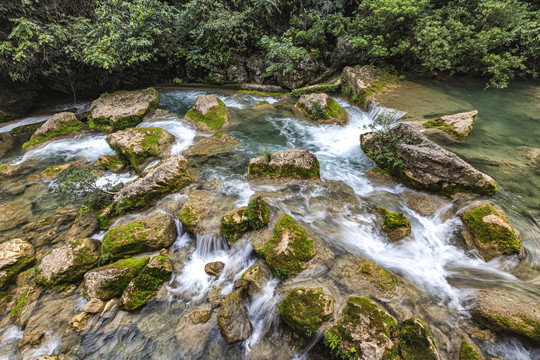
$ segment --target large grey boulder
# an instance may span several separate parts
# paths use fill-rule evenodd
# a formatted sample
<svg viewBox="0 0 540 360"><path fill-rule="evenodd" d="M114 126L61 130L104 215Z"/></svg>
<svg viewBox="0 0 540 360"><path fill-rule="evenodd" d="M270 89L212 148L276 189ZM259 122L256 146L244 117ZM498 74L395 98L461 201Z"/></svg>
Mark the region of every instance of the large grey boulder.
<svg viewBox="0 0 540 360"><path fill-rule="evenodd" d="M479 171L453 153L445 149L426 138L420 131L405 123L401 123L388 131L387 135L397 140L395 145L390 148L386 147L380 139L380 133L372 132L361 135L361 147L367 155L377 160L379 166L401 180L406 184L417 189L427 190L442 194L449 195L459 192L470 192L488 195L493 195L499 191L497 184L491 177ZM397 156L399 162L396 166L394 160Z"/></svg>
<svg viewBox="0 0 540 360"><path fill-rule="evenodd" d="M21 239L14 239L1 244L0 245L0 289L18 274L18 273L32 265L35 261L33 245Z"/></svg>
<svg viewBox="0 0 540 360"><path fill-rule="evenodd" d="M248 179L320 179L320 167L319 162L315 155L304 149L294 149L276 152L250 159L248 169Z"/></svg>
<svg viewBox="0 0 540 360"><path fill-rule="evenodd" d="M120 91L102 94L99 98L92 103L90 110L90 115L88 116L90 128L102 131L108 132L120 130L130 127L134 127L142 121L142 117L150 110L156 107L159 102L159 96L157 92L154 88L149 88L144 90L128 91Z"/></svg>
<svg viewBox="0 0 540 360"><path fill-rule="evenodd" d="M247 339L253 331L253 326L247 315L247 309L243 303L242 291L238 289L223 298L221 307L217 317L217 321L220 333L227 343L229 344Z"/></svg>
<svg viewBox="0 0 540 360"><path fill-rule="evenodd" d="M169 154L170 149L175 141L175 136L162 129L153 127L147 128L130 128L116 132L107 136L107 141L111 147L115 150L119 157L133 166L138 171L155 159L159 157L163 157Z"/></svg>
<svg viewBox="0 0 540 360"><path fill-rule="evenodd" d="M68 112L62 112L54 115L49 119L34 132L31 138L28 142L24 143L22 147L24 151L28 151L44 144L54 139L81 131L84 126L84 124L77 119L74 113Z"/></svg>
<svg viewBox="0 0 540 360"><path fill-rule="evenodd" d="M231 119L225 105L222 100L212 95L201 95L196 98L193 106L186 114L185 119L191 122L199 128L205 131L214 132L230 125Z"/></svg>
<svg viewBox="0 0 540 360"><path fill-rule="evenodd" d="M299 110L312 120L320 124L338 124L342 125L346 124L348 119L347 114L343 108L331 97L324 93L305 94L301 96L295 106Z"/></svg>
<svg viewBox="0 0 540 360"><path fill-rule="evenodd" d="M97 265L100 259L101 251L100 252L101 243L99 240L87 238L70 240L67 244L50 252L42 258L36 269L35 282L40 285L49 286L68 284L81 280L85 273Z"/></svg>

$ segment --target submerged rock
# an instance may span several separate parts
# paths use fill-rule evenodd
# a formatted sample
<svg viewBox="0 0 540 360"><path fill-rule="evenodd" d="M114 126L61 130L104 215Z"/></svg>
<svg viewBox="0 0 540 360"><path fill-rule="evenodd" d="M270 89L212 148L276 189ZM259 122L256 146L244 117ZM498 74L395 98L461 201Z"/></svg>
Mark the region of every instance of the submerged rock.
<svg viewBox="0 0 540 360"><path fill-rule="evenodd" d="M497 332L504 333L512 333L518 336L524 337L538 345L540 344L540 311L538 307L538 300L523 294L499 290L481 290L477 292L478 298L471 310L471 314L474 320L482 326Z"/></svg>
<svg viewBox="0 0 540 360"><path fill-rule="evenodd" d="M84 276L84 291L89 298L96 298L105 301L109 300L114 297L120 296L129 283L142 269L148 263L148 258L135 258L133 259L123 259L111 264L94 269L88 272Z"/></svg>
<svg viewBox="0 0 540 360"><path fill-rule="evenodd" d="M331 97L324 93L314 93L316 94L303 95L301 96L295 106L298 109L312 120L320 124L338 124L343 125L347 123L347 114L343 108Z"/></svg>
<svg viewBox="0 0 540 360"><path fill-rule="evenodd" d="M380 215L381 214L384 219L382 229L387 235L390 242L396 242L407 236L411 235L411 225L409 220L402 213L398 213L382 207L377 207L376 209Z"/></svg>
<svg viewBox="0 0 540 360"><path fill-rule="evenodd" d="M253 326L248 317L247 310L243 302L241 290L236 290L223 298L221 307L217 316L217 321L220 333L227 343L229 344L247 339L253 331Z"/></svg>
<svg viewBox="0 0 540 360"><path fill-rule="evenodd" d="M405 320L402 324L399 339L399 347L401 355L404 359L417 360L440 360L440 356L434 340L426 324L417 318L412 318Z"/></svg>
<svg viewBox="0 0 540 360"><path fill-rule="evenodd" d="M250 159L248 170L248 179L320 179L320 167L319 162L315 155L306 150L300 149L292 149L265 155Z"/></svg>
<svg viewBox="0 0 540 360"><path fill-rule="evenodd" d="M173 271L172 264L169 258L169 252L166 250L162 250L159 255L155 256L141 271L137 276L130 281L123 293L118 303L118 307L123 310L135 310L146 304L157 292L160 285L166 281L170 280Z"/></svg>
<svg viewBox="0 0 540 360"><path fill-rule="evenodd" d="M459 215L464 225L462 233L469 247L478 249L479 253L487 262L500 255L519 255L521 251L521 243L503 211L498 207L493 204L482 204L461 212Z"/></svg>
<svg viewBox="0 0 540 360"><path fill-rule="evenodd" d="M345 67L343 71L342 80L342 93L351 101L358 104L365 109L371 102L370 97L377 94L385 92L390 86L399 82L398 77L383 71L377 68L368 66L360 66L359 65L352 67Z"/></svg>
<svg viewBox="0 0 540 360"><path fill-rule="evenodd" d="M92 103L90 110L90 115L88 116L90 128L106 132L121 130L130 127L134 127L142 121L142 117L150 110L158 105L159 101L159 96L157 92L154 88L149 88L144 90L128 91L119 91L111 93L105 93Z"/></svg>
<svg viewBox="0 0 540 360"><path fill-rule="evenodd" d="M179 219L183 226L184 230L192 234L210 235L217 237L221 237L221 216L225 213L230 201L225 197L221 195L216 195L211 192L203 190L194 190L189 196L184 203L182 208L179 213Z"/></svg>
<svg viewBox="0 0 540 360"><path fill-rule="evenodd" d="M206 310L207 305L205 304L198 307L193 311L186 314L181 317L175 331L175 335L179 343L180 349L180 353L183 359L191 359L195 360L201 358L200 354L205 348L210 337L215 330L216 320L215 313Z"/></svg>
<svg viewBox="0 0 540 360"><path fill-rule="evenodd" d="M163 160L157 165L146 171L141 177L130 183L122 189L115 195L113 204L113 215L119 215L131 211L147 207L166 195L180 191L183 187L187 186L193 179L188 170L189 165L186 159L180 155L176 155Z"/></svg>
<svg viewBox="0 0 540 360"><path fill-rule="evenodd" d="M103 238L102 248L102 252L105 256L110 253L110 256L116 258L124 256L159 250L163 248L167 248L173 244L177 236L176 224L171 216L166 214L161 215L134 221L122 224L108 231Z"/></svg>
<svg viewBox="0 0 540 360"><path fill-rule="evenodd" d="M116 132L107 136L107 141L111 147L115 150L119 157L122 158L130 164L138 171L156 158L168 155L171 147L175 141L175 136L162 129L154 127L148 128L131 128Z"/></svg>
<svg viewBox="0 0 540 360"><path fill-rule="evenodd" d="M273 228L273 238L266 242L262 249L258 249L257 252L266 262L277 276L283 279L296 275L307 267L306 263L315 256L316 252L313 246L313 241L301 226L300 227L289 215L283 215Z"/></svg>
<svg viewBox="0 0 540 360"><path fill-rule="evenodd" d="M303 289L299 288L293 290L284 298L279 307L280 315L284 322L288 324L294 331L303 336L311 337L320 327L320 326L332 318L334 311L334 298L324 293L317 289Z"/></svg>
<svg viewBox="0 0 540 360"><path fill-rule="evenodd" d="M396 145L390 148L384 144L377 133L366 133L361 136L361 147L366 154L378 162L379 166L398 178L408 185L416 188L449 195L459 192L472 192L487 195L493 195L499 191L497 184L491 177L477 170L453 153L428 140L423 134L408 124L401 123L388 132L388 136L398 139ZM399 159L397 166L395 159Z"/></svg>
<svg viewBox="0 0 540 360"><path fill-rule="evenodd" d="M386 312L385 310L372 300L368 298L350 297L345 308L344 308L337 324L330 328L324 335L324 343L337 358L371 359L375 360L392 359L399 359L398 352L398 348L394 340L398 325L396 319Z"/></svg>
<svg viewBox="0 0 540 360"><path fill-rule="evenodd" d="M77 119L74 113L66 112L62 112L54 115L35 131L31 138L28 142L24 143L22 147L24 151L28 151L51 140L59 137L81 131L84 126L84 124Z"/></svg>
<svg viewBox="0 0 540 360"><path fill-rule="evenodd" d="M438 118L432 119L424 123L424 127L437 129L448 135L454 140L463 141L468 135L472 129L474 121L478 114L478 110L456 114L452 115L446 115Z"/></svg>
<svg viewBox="0 0 540 360"><path fill-rule="evenodd" d="M14 239L0 244L0 289L20 272L33 265L35 261L33 245L21 239Z"/></svg>
<svg viewBox="0 0 540 360"><path fill-rule="evenodd" d="M43 257L36 268L35 282L40 285L49 286L68 284L81 280L86 272L96 266L100 259L101 251L100 253L101 241L94 239L84 238L70 241L65 245L52 251Z"/></svg>
<svg viewBox="0 0 540 360"><path fill-rule="evenodd" d="M185 119L191 122L204 131L216 131L230 125L231 120L225 105L222 100L212 95L199 95L196 99L193 106L186 114Z"/></svg>
<svg viewBox="0 0 540 360"><path fill-rule="evenodd" d="M204 162L213 157L230 154L236 151L240 147L240 143L235 139L228 135L224 134L215 134L212 136L200 140L183 152L183 155L191 161L199 163Z"/></svg>

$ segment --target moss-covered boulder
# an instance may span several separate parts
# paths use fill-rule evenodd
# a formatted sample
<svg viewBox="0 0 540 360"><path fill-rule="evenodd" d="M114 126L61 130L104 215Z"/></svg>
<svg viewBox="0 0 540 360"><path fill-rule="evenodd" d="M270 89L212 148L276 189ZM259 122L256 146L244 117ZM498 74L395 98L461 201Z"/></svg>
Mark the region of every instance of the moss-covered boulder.
<svg viewBox="0 0 540 360"><path fill-rule="evenodd" d="M133 258L120 260L111 264L94 269L88 272L84 276L84 291L89 298L96 298L105 301L115 297L120 296L129 283L135 276L139 274L142 269L148 262L148 258Z"/></svg>
<svg viewBox="0 0 540 360"><path fill-rule="evenodd" d="M119 173L123 172L127 169L128 165L118 156L114 156L100 155L96 164L100 168L104 170L108 170L114 173Z"/></svg>
<svg viewBox="0 0 540 360"><path fill-rule="evenodd" d="M166 214L155 216L122 224L108 231L103 238L102 249L103 256L111 256L114 258L146 252L159 250L163 248L167 248L173 244L177 236L176 224L171 216Z"/></svg>
<svg viewBox="0 0 540 360"><path fill-rule="evenodd" d="M357 104L365 109L368 107L371 102L371 97L377 94L383 93L388 89L399 82L399 78L395 75L386 72L377 68L369 66L360 66L359 65L352 67L345 67L341 80L342 80L341 86L342 92L350 101Z"/></svg>
<svg viewBox="0 0 540 360"><path fill-rule="evenodd" d="M240 238L244 233L250 229L249 223L246 211L248 207L243 207L231 210L226 213L223 218L221 224L223 234L225 238L230 245Z"/></svg>
<svg viewBox="0 0 540 360"><path fill-rule="evenodd" d="M339 105L335 99L324 93L313 93L315 94L302 95L294 106L303 113L310 119L320 124L336 124L345 125L348 120L347 112Z"/></svg>
<svg viewBox="0 0 540 360"><path fill-rule="evenodd" d="M102 94L99 99L93 101L88 118L90 128L106 132L116 131L135 126L141 122L144 115L157 106L159 102L159 96L157 92L154 88L149 88L144 90L128 91L120 91Z"/></svg>
<svg viewBox="0 0 540 360"><path fill-rule="evenodd" d="M271 109L274 107L268 101L262 100L255 104L253 107L254 110L264 110Z"/></svg>
<svg viewBox="0 0 540 360"><path fill-rule="evenodd" d="M116 132L107 136L107 142L116 152L121 159L130 164L138 171L155 159L161 157L168 155L171 147L175 141L175 137L163 129L154 127L146 128L130 128Z"/></svg>
<svg viewBox="0 0 540 360"><path fill-rule="evenodd" d="M248 179L320 179L320 167L319 162L315 155L306 150L300 149L293 149L274 153L270 153L254 158L250 159L247 173Z"/></svg>
<svg viewBox="0 0 540 360"><path fill-rule="evenodd" d="M199 163L205 162L211 158L219 157L234 153L240 147L240 143L237 140L226 134L214 134L214 135L200 140L182 153L190 162Z"/></svg>
<svg viewBox="0 0 540 360"><path fill-rule="evenodd" d="M270 213L268 204L265 202L261 196L257 196L250 201L247 208L246 213L249 225L252 230L257 230L261 229L269 223L269 217Z"/></svg>
<svg viewBox="0 0 540 360"><path fill-rule="evenodd" d="M204 131L214 132L228 126L231 120L225 105L222 100L212 95L199 95L196 99L192 108L188 110L185 116L185 119L191 122Z"/></svg>
<svg viewBox="0 0 540 360"><path fill-rule="evenodd" d="M273 232L273 238L266 242L262 249L258 250L258 254L263 258L277 276L283 279L296 275L306 268L306 263L316 255L315 251L313 247L313 241L302 227L297 224L290 216L284 215L278 221L274 227Z"/></svg>
<svg viewBox="0 0 540 360"><path fill-rule="evenodd" d="M28 151L47 142L63 136L79 132L84 128L84 124L77 119L74 113L66 112L62 112L54 115L36 130L28 142L24 143L22 147L24 151Z"/></svg>
<svg viewBox="0 0 540 360"><path fill-rule="evenodd" d="M499 189L494 179L476 169L453 153L441 147L425 137L420 131L405 123L400 123L386 133L372 132L361 135L361 147L365 154L374 160L378 166L397 178L407 185L417 189L426 190L443 195L452 195L459 192L474 193L485 195L492 195L498 193Z"/></svg>
<svg viewBox="0 0 540 360"><path fill-rule="evenodd" d="M482 326L497 332L513 334L527 339L540 346L540 313L537 300L524 294L505 291L503 290L481 290L477 292L478 299L471 309L471 314L475 322Z"/></svg>
<svg viewBox="0 0 540 360"><path fill-rule="evenodd" d="M426 121L424 124L425 127L439 130L448 135L452 140L463 141L468 135L473 127L473 123L478 114L478 110L450 115L446 115Z"/></svg>
<svg viewBox="0 0 540 360"><path fill-rule="evenodd" d="M173 270L168 251L163 249L160 254L154 257L140 272L137 276L130 281L123 293L118 303L119 309L131 311L135 310L146 304L157 292L160 285L166 281L170 280Z"/></svg>
<svg viewBox="0 0 540 360"><path fill-rule="evenodd" d="M0 289L11 280L19 273L34 264L35 260L33 246L28 242L21 239L14 239L0 244Z"/></svg>
<svg viewBox="0 0 540 360"><path fill-rule="evenodd" d="M502 255L519 255L521 251L521 243L503 211L494 204L483 204L466 210L459 214L464 225L462 233L469 247L478 249L479 254L487 261Z"/></svg>
<svg viewBox="0 0 540 360"><path fill-rule="evenodd" d="M405 217L403 213L398 213L382 207L376 207L376 211L383 217L383 227L382 225L383 232L385 232L390 242L395 242L407 236L411 235L411 225L409 220Z"/></svg>
<svg viewBox="0 0 540 360"><path fill-rule="evenodd" d="M295 332L302 336L311 337L320 327L320 326L332 318L334 310L334 297L315 289L303 289L299 288L293 290L284 298L279 307L280 315L284 322L288 324Z"/></svg>
<svg viewBox="0 0 540 360"><path fill-rule="evenodd" d="M460 349L459 356L459 360L483 360L483 359L475 348L468 343L467 342L463 342Z"/></svg>
<svg viewBox="0 0 540 360"><path fill-rule="evenodd" d="M260 260L258 262L250 267L242 274L240 279L238 283L234 285L240 288L251 296L258 294L262 294L264 292L264 288L266 284L272 277L272 271L264 261Z"/></svg>
<svg viewBox="0 0 540 360"><path fill-rule="evenodd" d="M359 261L358 266L357 275L365 279L377 287L380 291L391 292L395 290L398 279L396 275L386 270L377 264L368 260L364 260L360 262Z"/></svg>
<svg viewBox="0 0 540 360"><path fill-rule="evenodd" d="M194 190L189 196L184 203L179 213L179 220L182 224L184 230L191 234L210 235L217 237L221 237L221 222L224 215L232 202L232 198L227 197L222 195L218 195L212 192L204 190Z"/></svg>
<svg viewBox="0 0 540 360"><path fill-rule="evenodd" d="M248 317L247 309L243 302L242 293L240 289L238 289L223 298L221 307L217 316L217 322L221 336L223 337L228 344L247 339L253 331L253 326Z"/></svg>
<svg viewBox="0 0 540 360"><path fill-rule="evenodd" d="M435 342L426 324L418 318L411 318L403 321L399 337L399 349L403 359L412 360L440 360L440 356Z"/></svg>
<svg viewBox="0 0 540 360"><path fill-rule="evenodd" d="M45 286L52 286L68 284L81 280L86 272L98 265L101 254L100 248L102 243L99 240L87 238L70 240L66 245L53 250L42 258L36 268L35 275L35 283Z"/></svg>
<svg viewBox="0 0 540 360"><path fill-rule="evenodd" d="M176 155L162 160L159 164L143 173L141 177L130 183L119 191L114 198L112 207L106 215L106 217L117 216L127 212L151 206L158 200L169 194L178 192L190 183L193 179L188 170L189 165L186 159L180 155Z"/></svg>
<svg viewBox="0 0 540 360"><path fill-rule="evenodd" d="M346 308L344 308L337 324L330 328L324 335L324 343L336 358L345 359L367 359L382 360L399 359L398 348L394 339L398 327L396 319L371 299L358 297L349 297Z"/></svg>

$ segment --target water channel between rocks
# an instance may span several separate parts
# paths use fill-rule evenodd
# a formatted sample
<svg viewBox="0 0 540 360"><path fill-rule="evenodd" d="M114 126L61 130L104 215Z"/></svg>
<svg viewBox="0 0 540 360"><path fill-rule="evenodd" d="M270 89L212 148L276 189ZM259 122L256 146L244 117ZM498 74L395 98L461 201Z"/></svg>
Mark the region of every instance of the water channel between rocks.
<svg viewBox="0 0 540 360"><path fill-rule="evenodd" d="M519 84L506 91L484 91L475 83L425 81L411 84L409 95L390 93L383 96L382 103L424 118L474 109L481 111L472 133L463 144L448 143L436 137L432 138L493 177L501 186L501 193L493 198L508 214L510 220L521 233L527 256L518 263L518 259L484 261L475 251L468 251L460 234L461 222L457 214L464 202L428 195L439 208L433 215L422 216L410 206L421 193L399 185L383 185L372 182L364 176L375 164L360 150L359 137L377 113L388 109L373 106L367 113L338 97L338 102L350 114L347 126L314 125L295 112L293 99L279 100L245 94L223 93L207 90L160 88L160 107L170 112L147 117L138 127L160 127L175 135L177 141L170 152L178 155L203 135L181 119L198 95L212 92L224 101L235 119L234 125L225 132L239 141L242 147L235 154L207 161L196 168L200 186L215 178L222 184L215 191L227 197L231 208L246 206L252 194L261 193L270 206L290 215L301 224L312 237L319 239L335 253L335 267L321 276L296 280L314 287L318 284L335 292L335 299L357 294L335 284L340 275L336 268L345 268L354 255L362 256L403 277L417 301L410 301L411 294L388 299L387 308L401 316L419 315L429 325L444 358L450 359L461 343L452 335L467 322L475 290L487 288L508 288L524 292L540 300L540 171L523 156L523 146L540 147L540 87L529 84ZM177 327L182 316L204 305L210 292L219 290L223 296L232 291L235 280L258 259L248 240L229 248L224 240L207 236L189 237L178 222L179 236L172 247L173 277L153 301L140 311L133 313L118 311L108 317L94 317L89 320L88 330L76 340L70 340L71 353L82 359L167 359L189 358L196 348L203 359L266 359L307 358L310 347L304 352L282 347L278 305L292 284L272 279L262 293L250 299L247 312L255 330L250 338L234 345L227 345L213 322L207 338L181 332ZM300 147L314 153L320 161L322 183L265 184L247 182L246 175L248 159L266 151L272 152ZM24 154L19 149L8 152L0 162L17 164L36 157L35 172L82 157L89 163L95 162L99 155L114 155L103 134L87 133L72 139L59 140ZM24 347L18 353L22 359L34 359L41 355L57 353L66 346L62 338L69 319L81 310L86 301L79 294L63 298L47 292L34 312L50 327L45 340L38 348ZM56 207L49 195L51 184L38 184L25 188L17 178L0 183L1 203L12 202L16 206L25 203L32 214L25 222L34 221L54 212ZM412 223L412 238L393 244L388 242L373 211L374 206L383 206L405 214ZM538 352L530 352L516 339L504 339L480 344L489 355L503 359L534 359ZM0 359L13 359L24 330L17 326L0 329ZM176 218L186 194L173 194L160 201L154 208L139 215L160 209ZM221 260L226 266L218 280L204 273L205 263ZM136 176L107 173L100 181L129 182ZM0 242L20 236L21 227L0 232ZM271 110L253 110L253 105L264 99L274 104ZM37 116L0 128L1 133L16 126L36 122ZM130 215L113 226L135 217ZM103 232L93 237L102 238Z"/></svg>

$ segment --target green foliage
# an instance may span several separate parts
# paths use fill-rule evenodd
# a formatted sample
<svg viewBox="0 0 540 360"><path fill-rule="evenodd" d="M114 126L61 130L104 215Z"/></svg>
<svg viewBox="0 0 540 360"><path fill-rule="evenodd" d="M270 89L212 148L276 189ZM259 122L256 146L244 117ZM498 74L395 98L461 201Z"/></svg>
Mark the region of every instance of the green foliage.
<svg viewBox="0 0 540 360"><path fill-rule="evenodd" d="M92 169L78 169L70 167L59 175L56 180L57 184L53 191L53 197L61 207L67 204L78 203L92 210L99 210L103 208L112 201L112 194L105 192L96 185L96 175ZM111 188L109 184L108 189Z"/></svg>
<svg viewBox="0 0 540 360"><path fill-rule="evenodd" d="M393 116L394 112L384 112L377 115L374 122L364 127L375 131L374 140L376 144L373 148L367 151L366 155L372 159L376 163L391 174L394 174L402 163L398 153L393 147L402 141L401 137L388 134L394 122Z"/></svg>

